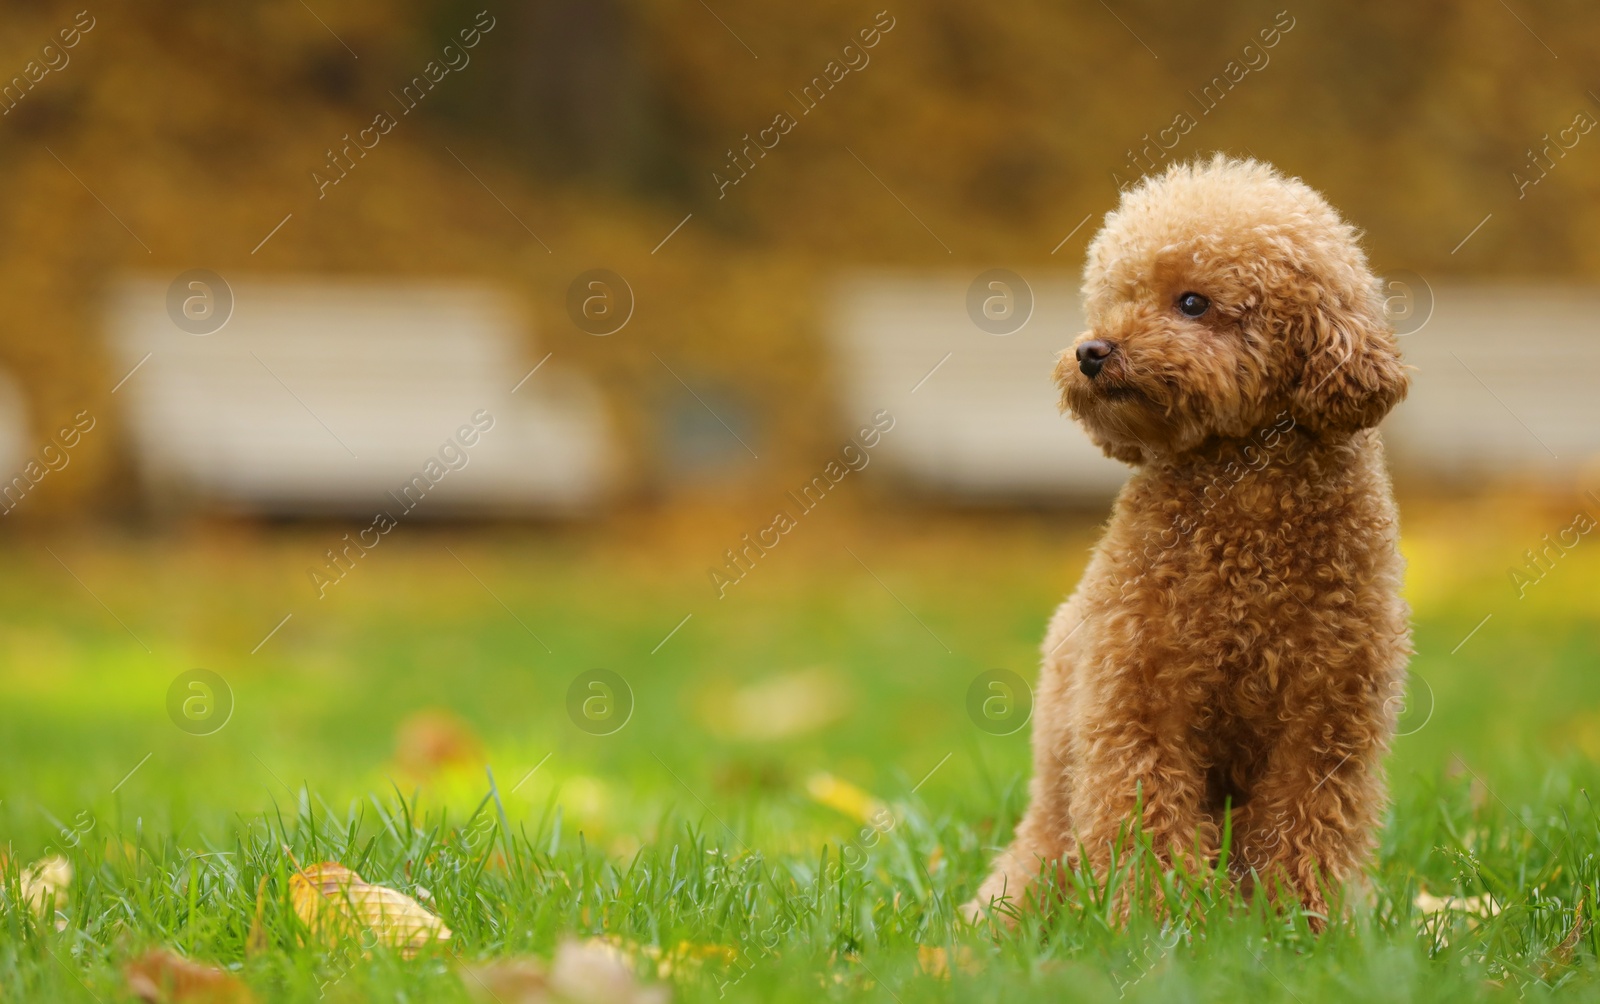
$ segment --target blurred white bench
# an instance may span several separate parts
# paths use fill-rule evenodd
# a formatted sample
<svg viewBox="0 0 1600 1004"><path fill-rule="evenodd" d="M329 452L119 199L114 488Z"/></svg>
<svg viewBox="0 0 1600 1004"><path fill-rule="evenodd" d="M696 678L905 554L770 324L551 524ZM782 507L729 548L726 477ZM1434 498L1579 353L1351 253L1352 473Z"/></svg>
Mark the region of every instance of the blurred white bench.
<svg viewBox="0 0 1600 1004"><path fill-rule="evenodd" d="M31 431L26 399L18 381L8 372L0 371L0 483L6 482L23 468L36 444L31 442Z"/></svg>
<svg viewBox="0 0 1600 1004"><path fill-rule="evenodd" d="M1413 473L1456 481L1522 479L1566 483L1600 459L1600 288L1553 284L1455 283L1434 285L1435 312L1422 329L1401 339L1403 356L1415 369L1408 398L1388 419L1383 430L1397 475Z"/></svg>
<svg viewBox="0 0 1600 1004"><path fill-rule="evenodd" d="M1022 273L1034 293L1033 313L1023 328L1010 335L992 335L980 329L967 314L966 297L977 271L960 274L871 273L853 277L838 285L830 331L845 422L852 429L877 409L889 409L897 421L873 455L902 479L939 494L1002 499L1103 498L1125 481L1129 469L1104 457L1075 423L1057 411L1058 392L1050 376L1056 357L1085 327L1074 280L1063 274Z"/></svg>
<svg viewBox="0 0 1600 1004"><path fill-rule="evenodd" d="M468 452L468 465L440 480L415 509L415 516L479 513L577 512L604 496L613 469L613 447L603 403L593 387L552 358L517 388L544 353L529 354L525 323L508 297L491 286L439 282L229 278L235 304L226 326L207 336L181 331L167 311L169 276L128 278L114 285L106 306L106 327L118 377L133 371L114 396L129 429L135 466L156 505L212 504L231 509L281 514L370 513L395 506L390 500L481 409L493 415L494 424Z"/></svg>
<svg viewBox="0 0 1600 1004"><path fill-rule="evenodd" d="M957 274L861 273L839 283L829 330L845 423L856 423L878 408L888 408L898 420L875 455L902 480L936 493L982 500L1104 500L1126 479L1127 467L1104 458L1075 423L1057 412L1058 393L1050 378L1055 355L1084 329L1075 275L1021 271L1035 294L1034 314L1022 330L1006 336L982 331L967 314L966 293L978 271ZM1464 481L1517 479L1567 483L1600 458L1600 290L1572 286L1458 282L1432 284L1434 312L1419 330L1400 339L1405 359L1417 368L1408 398L1383 426L1393 466L1401 479Z"/></svg>

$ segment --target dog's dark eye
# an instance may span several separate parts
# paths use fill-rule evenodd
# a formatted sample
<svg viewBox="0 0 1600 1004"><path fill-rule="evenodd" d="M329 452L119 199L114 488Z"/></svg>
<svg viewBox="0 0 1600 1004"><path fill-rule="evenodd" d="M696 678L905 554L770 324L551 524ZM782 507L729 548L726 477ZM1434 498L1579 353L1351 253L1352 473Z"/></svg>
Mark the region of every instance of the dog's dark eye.
<svg viewBox="0 0 1600 1004"><path fill-rule="evenodd" d="M1199 317L1207 311L1210 305L1209 298L1194 292L1185 292L1178 297L1177 304L1180 312L1189 317Z"/></svg>

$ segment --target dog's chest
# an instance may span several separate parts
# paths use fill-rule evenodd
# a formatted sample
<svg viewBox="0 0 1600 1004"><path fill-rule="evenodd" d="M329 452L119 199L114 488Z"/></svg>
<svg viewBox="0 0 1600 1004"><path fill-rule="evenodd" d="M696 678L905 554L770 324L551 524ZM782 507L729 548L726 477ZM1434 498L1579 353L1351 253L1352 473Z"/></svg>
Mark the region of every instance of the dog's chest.
<svg viewBox="0 0 1600 1004"><path fill-rule="evenodd" d="M1100 635L1108 661L1154 685L1204 690L1211 698L1236 693L1239 712L1248 715L1258 698L1264 710L1287 678L1299 673L1315 651L1312 635L1331 623L1373 628L1387 622L1384 570L1393 553L1393 540L1384 531L1384 514L1365 506L1362 492L1346 478L1317 485L1291 470L1263 470L1232 483L1197 479L1182 483L1150 477L1129 484L1097 555L1098 570L1086 583L1090 610L1104 621Z"/></svg>
<svg viewBox="0 0 1600 1004"><path fill-rule="evenodd" d="M1300 503L1300 512L1286 511L1282 501L1261 485L1235 486L1227 497L1208 498L1199 494L1144 491L1125 501L1124 514L1132 514L1108 533L1103 548L1118 605L1180 624L1189 619L1232 619L1273 610L1294 595L1293 584L1316 574L1308 559L1315 538L1328 533L1323 520Z"/></svg>

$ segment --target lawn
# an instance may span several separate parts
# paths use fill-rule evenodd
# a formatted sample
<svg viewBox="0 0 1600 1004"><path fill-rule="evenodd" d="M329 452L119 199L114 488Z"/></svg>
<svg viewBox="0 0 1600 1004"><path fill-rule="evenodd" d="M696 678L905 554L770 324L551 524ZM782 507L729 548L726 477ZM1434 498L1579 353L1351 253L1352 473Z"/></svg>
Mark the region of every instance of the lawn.
<svg viewBox="0 0 1600 1004"><path fill-rule="evenodd" d="M1404 505L1417 645L1412 688L1389 766L1394 798L1370 885L1320 937L1300 918L1237 903L1219 882L1150 874L1136 855L1123 880L1168 883L1180 919L1111 924L1103 892L1082 884L1058 914L999 937L952 922L1022 810L1028 731L981 730L968 713L968 687L979 674L1002 668L1031 679L1044 620L1080 572L1095 530L1090 520L1038 515L826 514L766 555L720 599L706 572L746 527L636 518L575 531L411 526L386 538L319 597L307 573L347 528L209 524L149 531L42 533L0 541L0 687L5 699L0 737L0 1000L132 1000L124 966L162 948L233 971L262 1000L527 1000L511 984L540 960L600 938L635 972L642 997L664 986L675 1000L1503 1000L1596 994L1600 816L1587 791L1600 775L1600 544L1582 541L1519 597L1508 572L1580 507L1576 494L1541 504L1502 498ZM454 935L408 958L353 927L342 940L303 921L294 892L317 862L338 862L436 912ZM44 916L21 900L21 872L52 854L70 862L73 878ZM180 673L215 672L224 686L191 691Z"/></svg>

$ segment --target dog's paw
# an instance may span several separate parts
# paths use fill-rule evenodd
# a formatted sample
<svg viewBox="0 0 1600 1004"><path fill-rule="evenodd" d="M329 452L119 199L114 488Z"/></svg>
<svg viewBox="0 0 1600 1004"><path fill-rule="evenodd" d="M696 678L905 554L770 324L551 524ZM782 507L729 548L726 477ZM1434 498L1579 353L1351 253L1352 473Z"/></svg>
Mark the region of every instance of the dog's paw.
<svg viewBox="0 0 1600 1004"><path fill-rule="evenodd" d="M1008 897L991 898L980 895L962 906L958 913L964 922L976 929L987 929L997 938L1004 932L1015 927L1017 920L1015 911Z"/></svg>
<svg viewBox="0 0 1600 1004"><path fill-rule="evenodd" d="M975 898L959 908L959 914L966 923L972 926L982 926L987 920L989 915L987 906Z"/></svg>

